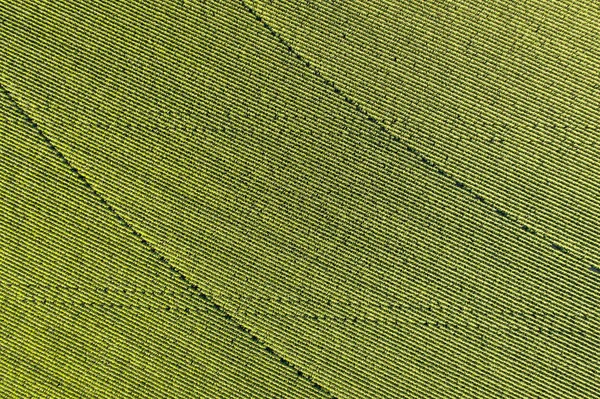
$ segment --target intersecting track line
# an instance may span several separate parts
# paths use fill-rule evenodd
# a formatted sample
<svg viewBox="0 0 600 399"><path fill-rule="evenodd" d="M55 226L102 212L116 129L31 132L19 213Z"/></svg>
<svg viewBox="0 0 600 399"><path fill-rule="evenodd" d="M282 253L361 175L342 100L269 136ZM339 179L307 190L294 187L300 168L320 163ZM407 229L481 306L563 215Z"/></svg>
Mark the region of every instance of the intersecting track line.
<svg viewBox="0 0 600 399"><path fill-rule="evenodd" d="M7 97L10 102L14 107L16 112L23 118L27 124L35 130L41 139L47 146L60 160L83 184L103 206L147 248L157 256L158 260L187 285L187 289L196 293L197 296L214 310L221 316L235 325L237 329L245 334L254 342L260 345L262 349L285 366L291 369L301 378L307 381L312 387L328 396L332 399L338 399L330 391L319 384L310 376L301 371L298 367L288 361L279 353L272 348L264 341L254 334L252 330L242 325L220 305L214 301L213 297L203 292L198 285L194 284L184 275L182 271L171 265L168 259L162 254L147 240L127 221L106 200L69 161L62 153L42 131L35 122L16 101L11 93L0 82L0 92Z"/></svg>
<svg viewBox="0 0 600 399"><path fill-rule="evenodd" d="M585 262L585 257L555 242L543 232L523 224L518 217L511 214L506 211L501 209L492 202L483 197L470 187L451 174L444 170L418 150L391 132L383 123L373 116L361 105L345 93L332 81L321 74L320 70L293 48L289 42L285 39L270 25L244 0L239 0L242 6L279 41L279 43L286 47L289 53L298 60L316 76L327 86L340 96L357 111L361 114L370 122L377 126L378 129L389 137L390 141L398 142L405 151L409 152L431 168L440 175L452 181L455 186L465 192L470 196L489 208L498 215L518 225L523 230L539 238L548 244L553 249L581 262Z"/></svg>

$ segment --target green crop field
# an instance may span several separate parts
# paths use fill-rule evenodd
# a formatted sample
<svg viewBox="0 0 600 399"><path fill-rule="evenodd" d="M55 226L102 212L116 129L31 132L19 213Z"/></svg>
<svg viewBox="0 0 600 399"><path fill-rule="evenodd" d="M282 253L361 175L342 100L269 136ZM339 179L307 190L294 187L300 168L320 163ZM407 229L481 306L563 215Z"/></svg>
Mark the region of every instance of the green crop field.
<svg viewBox="0 0 600 399"><path fill-rule="evenodd" d="M121 397L319 397L313 387L276 361L232 321L225 318L186 284L134 236L60 159L3 92L0 98L0 164L0 266L0 397L79 397L90 398Z"/></svg>
<svg viewBox="0 0 600 399"><path fill-rule="evenodd" d="M599 115L600 111L600 9L594 1L461 1L417 2L371 1L124 1L0 1L0 310L0 397L387 398L523 397L594 398L600 390L600 250Z"/></svg>
<svg viewBox="0 0 600 399"><path fill-rule="evenodd" d="M452 176L466 183L489 201L530 227L567 247L579 256L600 264L600 229L598 219L600 211L600 163L600 3L596 0L570 1L529 0L407 1L382 0L360 1L253 0L248 2L275 31L325 77L377 120L377 124L416 148Z"/></svg>

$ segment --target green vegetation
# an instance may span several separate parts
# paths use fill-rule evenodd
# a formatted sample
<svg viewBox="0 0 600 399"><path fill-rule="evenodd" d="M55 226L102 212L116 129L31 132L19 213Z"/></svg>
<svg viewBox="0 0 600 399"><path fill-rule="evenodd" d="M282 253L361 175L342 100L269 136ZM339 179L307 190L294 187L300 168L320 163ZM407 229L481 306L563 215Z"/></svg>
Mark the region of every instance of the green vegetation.
<svg viewBox="0 0 600 399"><path fill-rule="evenodd" d="M417 70L425 75L421 92L405 98L405 86L374 84L371 66L384 68L358 51L387 50L378 42L348 48L349 62L326 62L318 52L319 42L334 55L346 48L319 29L343 29L336 16L314 11L303 21L317 33L316 37L290 35L304 29L294 10L257 2L254 15L240 2L204 1L21 2L2 5L0 83L98 195L93 195L42 142L7 159L59 171L69 185L48 182L48 173L17 181L26 195L18 195L9 178L2 187L12 201L43 198L50 212L79 228L68 230L58 223L32 234L26 248L38 255L48 247L59 254L18 262L24 268L41 261L46 268L2 279L40 285L87 284L94 288L117 282L133 287L163 285L174 292L187 293L194 284L234 319L230 321L200 298L185 298L177 307L205 306L198 316L91 308L76 319L71 308L50 307L41 321L84 334L90 322L118 349L95 349L100 372L79 372L82 389L104 384L114 397L122 394L119 384L139 390L142 366L119 378L118 355L158 372L146 377L148 393L165 386L165 397L194 395L217 396L207 388L221 391L225 397L264 397L279 389L284 397L333 396L340 398L437 397L592 397L598 390L599 274L593 271L593 222L597 208L582 185L564 182L565 197L583 207L587 202L590 215L581 212L580 241L572 224L561 235L559 218L523 223L520 205L542 206L540 181L548 171L514 164L508 173L521 176L537 189L525 190L510 176L490 182L505 166L484 160L494 150L477 141L456 141L445 135L443 113L477 112L478 95L485 95L474 82L455 85L462 75L441 77L449 92L431 86L441 64L424 51L412 70L399 66L394 73L409 81ZM428 135L440 134L434 151L423 136L409 143L476 191L471 192L412 152L346 100L281 42L287 40L377 119L393 120L410 112ZM54 374L80 366L92 344L76 355L62 348L78 336L43 332L31 341L54 349L62 363L46 360ZM487 106L486 121L507 118L518 111L509 98ZM413 26L433 29L434 21L413 17L400 26L376 27L382 38ZM42 305L4 302L8 321L21 312L39 311ZM587 161L589 171L598 169L590 158L571 160L559 168L572 176ZM168 267L147 249L151 245L188 279L174 283ZM26 231L5 221L0 231L13 242ZM118 300L163 305L163 299L122 294ZM586 91L578 116L592 115L594 94ZM555 96L530 111L543 119L544 109L562 104ZM5 129L3 147L19 149L16 133ZM8 380L25 391L38 374ZM501 70L486 82L511 89ZM349 12L368 3L326 2ZM571 218L564 205L549 199L546 207ZM188 356L202 358L174 374L173 369ZM454 52L443 30L434 45ZM150 244L144 244L114 217L118 215ZM21 337L34 325L20 323L12 336ZM523 224L549 233L547 238L523 229ZM250 329L260 342L253 342L236 324ZM405 138L399 122L386 128ZM101 274L104 257L116 265ZM507 145L505 158L522 157ZM143 356L143 342L154 349L153 355ZM577 176L593 186L593 176L581 173ZM107 296L94 290L85 301ZM447 165L438 161L442 153L450 157ZM395 98L388 107L383 91ZM65 247L74 249L74 256L64 255ZM114 212L100 205L100 195ZM38 153L45 161L26 158ZM493 193L487 202L476 197ZM360 36L375 40L367 31ZM487 28L485 15L479 25Z"/></svg>
<svg viewBox="0 0 600 399"><path fill-rule="evenodd" d="M131 397L205 397L216 398L247 397L308 398L320 396L313 386L277 361L237 327L236 323L223 317L192 291L106 209L75 174L64 164L17 111L3 91L0 98L0 398L35 398L79 397L84 398Z"/></svg>
<svg viewBox="0 0 600 399"><path fill-rule="evenodd" d="M600 126L600 9L597 1L495 0L394 1L390 0L357 1L305 0L248 0L248 4L300 54L389 130L500 208L592 263L600 264L600 231L598 219L600 212Z"/></svg>

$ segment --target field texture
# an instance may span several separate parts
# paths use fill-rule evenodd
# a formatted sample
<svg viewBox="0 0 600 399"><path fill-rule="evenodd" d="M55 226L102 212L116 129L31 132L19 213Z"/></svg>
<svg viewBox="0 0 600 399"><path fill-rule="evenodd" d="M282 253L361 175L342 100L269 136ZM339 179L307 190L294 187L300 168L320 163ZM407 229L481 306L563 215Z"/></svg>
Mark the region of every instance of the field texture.
<svg viewBox="0 0 600 399"><path fill-rule="evenodd" d="M600 7L593 1L460 2L324 1L125 1L0 1L0 179L0 394L7 397L406 398L504 397L593 398L600 392L600 253L598 249L600 198Z"/></svg>
<svg viewBox="0 0 600 399"><path fill-rule="evenodd" d="M3 90L0 94L0 232L0 398L34 398L179 397L252 397L301 398L326 397L266 351L249 331L243 329L185 281L131 231L131 227L114 213L113 209L99 198L81 177L22 113Z"/></svg>
<svg viewBox="0 0 600 399"><path fill-rule="evenodd" d="M409 1L251 0L250 4L268 25L332 85L340 89L346 97L375 119L379 127L414 147L442 169L483 196L487 202L509 213L512 217L581 257L600 263L600 184L598 159L600 155L600 4L597 0L569 1L528 0Z"/></svg>

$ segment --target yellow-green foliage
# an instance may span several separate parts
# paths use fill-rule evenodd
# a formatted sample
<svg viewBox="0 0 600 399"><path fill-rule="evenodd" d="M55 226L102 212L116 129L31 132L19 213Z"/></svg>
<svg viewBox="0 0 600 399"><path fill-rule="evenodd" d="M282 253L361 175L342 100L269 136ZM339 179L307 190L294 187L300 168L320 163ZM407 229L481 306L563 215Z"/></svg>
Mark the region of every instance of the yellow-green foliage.
<svg viewBox="0 0 600 399"><path fill-rule="evenodd" d="M52 143L90 184L88 203L104 199L114 212L98 207L115 227L99 236L143 250L152 246L167 259L149 270L175 268L188 278L172 290L209 293L220 312L195 297L185 302L212 309L212 313L182 317L138 312L134 323L129 309L119 310L129 351L139 350L139 342L165 346L147 366L169 368L165 355L195 349L195 356L219 356L181 370L182 385L196 378L211 380L210 370L232 377L229 396L249 397L236 389L293 389L312 389L311 393L345 398L436 397L593 397L598 390L599 274L593 270L593 203L588 216L581 214L581 246L572 223L563 235L553 233L561 223L525 220L520 200L537 207L544 201L528 198L539 193L546 169L525 170L520 163L502 175L484 143L452 140L446 133L456 113L466 112L464 128L475 121L473 101L489 111L484 121L510 118L510 100L488 105L477 85L457 74L434 79L443 66L423 46L418 63L411 68L398 66L393 73L410 83L420 72L426 83L407 101L403 84L395 82L385 94L404 100L385 105L383 86L368 83L377 77L364 65L384 67L359 55L321 63L320 42L334 54L341 49L322 29L343 29L337 19L316 11L303 21L321 35L307 40L285 35L303 25L271 6L233 1L119 1L10 2L2 4L0 82ZM440 145L427 144L424 135L408 144L391 136L397 133L411 101L420 103L413 112L423 134L440 136ZM434 22L417 13L400 27L370 26L385 37L403 30L432 29ZM235 335L239 351L255 360L236 359L222 348L233 333L248 328L256 335L253 343L247 333ZM570 182L564 195L583 207L591 193ZM210 338L190 335L183 323L221 323L222 328L204 328ZM327 2L345 11L367 6L367 2ZM486 84L513 90L501 71ZM84 265L66 260L60 269L99 268L93 259ZM423 155L436 162L445 150L454 160L439 167L423 161ZM578 116L590 111L595 97L586 91ZM555 97L531 109L536 117L544 118L544 107L554 106ZM113 219L116 214L150 244L146 245ZM345 98L322 78L329 76L356 100ZM549 199L544 205L571 218L571 211ZM513 160L536 156L533 149L521 153L506 147ZM435 46L455 51L442 29ZM106 244L107 251L130 254L137 270L137 253ZM81 202L50 194L46 199L79 207ZM67 220L72 212L97 224L83 209L56 213ZM367 112L379 119L399 118L399 122L384 129ZM190 391L173 386L165 396L192 396ZM94 308L93 320L118 313ZM522 175L533 186L526 190L511 176ZM388 48L374 42L363 45L387 54ZM579 170L573 157L561 170ZM525 82L542 97L541 83ZM50 238L44 247L62 248L60 242ZM56 231L82 240L82 233L67 234L57 224ZM491 7L480 26L495 17ZM593 186L594 179L580 172L580 177ZM454 67L477 65L456 60ZM319 77L307 59L324 72ZM23 232L3 227L10 234L18 236ZM54 167L68 173L57 158ZM135 386L129 373L122 379ZM46 313L48 324L58 317ZM301 51L288 49L286 40ZM362 83L352 74L364 74ZM253 377L265 382L258 388ZM432 5L430 13L443 14ZM353 101L366 106L357 110Z"/></svg>
<svg viewBox="0 0 600 399"><path fill-rule="evenodd" d="M69 397L86 398L131 397L290 398L325 397L309 383L270 355L233 321L224 317L196 292L192 291L129 231L114 216L61 160L11 103L3 91L0 100L0 398L46 398Z"/></svg>
<svg viewBox="0 0 600 399"><path fill-rule="evenodd" d="M401 1L389 0L353 1L311 0L249 0L248 4L301 55L391 132L415 147L446 171L467 184L497 206L593 262L600 263L600 177L600 8L597 0L569 1L449 0Z"/></svg>

